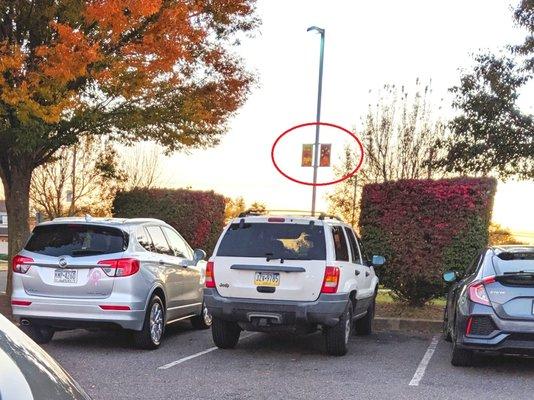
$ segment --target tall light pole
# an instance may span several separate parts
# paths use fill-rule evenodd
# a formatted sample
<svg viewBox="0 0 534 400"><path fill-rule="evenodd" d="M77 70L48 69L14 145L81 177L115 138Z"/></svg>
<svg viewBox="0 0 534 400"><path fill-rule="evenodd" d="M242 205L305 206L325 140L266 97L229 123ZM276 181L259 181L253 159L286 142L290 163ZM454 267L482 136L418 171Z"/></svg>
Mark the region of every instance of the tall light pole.
<svg viewBox="0 0 534 400"><path fill-rule="evenodd" d="M318 89L316 122L320 123L322 89L323 71L324 51L325 31L326 30L315 26L307 28L307 32L314 31L318 32L321 36L320 50L319 73ZM316 124L316 129L314 149L313 174L312 206L311 213L313 217L315 215L316 203L317 179L319 155L320 124Z"/></svg>

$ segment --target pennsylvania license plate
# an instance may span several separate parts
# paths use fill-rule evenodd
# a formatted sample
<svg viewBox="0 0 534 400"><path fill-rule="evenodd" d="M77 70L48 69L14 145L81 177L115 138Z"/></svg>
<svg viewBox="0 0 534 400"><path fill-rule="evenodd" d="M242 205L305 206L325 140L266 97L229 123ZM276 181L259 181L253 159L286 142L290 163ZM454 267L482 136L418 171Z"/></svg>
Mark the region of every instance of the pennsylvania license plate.
<svg viewBox="0 0 534 400"><path fill-rule="evenodd" d="M257 286L278 287L280 283L280 275L279 273L271 272L255 272L255 276L254 283Z"/></svg>
<svg viewBox="0 0 534 400"><path fill-rule="evenodd" d="M57 283L77 283L77 271L75 270L68 270L56 269L54 273L54 282Z"/></svg>

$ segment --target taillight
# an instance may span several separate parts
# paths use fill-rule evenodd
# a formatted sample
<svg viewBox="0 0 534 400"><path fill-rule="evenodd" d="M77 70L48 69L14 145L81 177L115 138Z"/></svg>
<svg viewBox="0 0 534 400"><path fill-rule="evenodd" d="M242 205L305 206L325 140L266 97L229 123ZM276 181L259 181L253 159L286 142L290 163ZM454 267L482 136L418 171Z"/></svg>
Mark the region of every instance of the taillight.
<svg viewBox="0 0 534 400"><path fill-rule="evenodd" d="M214 262L210 260L207 264L206 268L205 279L205 287L208 288L215 288L216 286L214 276Z"/></svg>
<svg viewBox="0 0 534 400"><path fill-rule="evenodd" d="M338 287L340 275L340 270L338 267L326 266L324 278L321 290L321 293L336 293Z"/></svg>
<svg viewBox="0 0 534 400"><path fill-rule="evenodd" d="M469 297L471 301L480 304L488 306L491 306L485 287L486 284L490 284L495 282L495 277L491 276L483 279L483 280L472 283L469 287Z"/></svg>
<svg viewBox="0 0 534 400"><path fill-rule="evenodd" d="M31 265L27 264L35 261L31 258L19 255L17 255L13 258L12 265L13 272L18 273L24 274L27 273L30 268Z"/></svg>
<svg viewBox="0 0 534 400"><path fill-rule="evenodd" d="M139 260L131 258L124 258L120 259L100 260L97 265L102 265L101 269L105 272L105 274L111 277L124 277L133 275L139 271L140 267Z"/></svg>
<svg viewBox="0 0 534 400"><path fill-rule="evenodd" d="M277 223L284 222L285 222L285 218L275 217L270 217L269 219L268 217L268 222L272 223L275 222L279 222Z"/></svg>

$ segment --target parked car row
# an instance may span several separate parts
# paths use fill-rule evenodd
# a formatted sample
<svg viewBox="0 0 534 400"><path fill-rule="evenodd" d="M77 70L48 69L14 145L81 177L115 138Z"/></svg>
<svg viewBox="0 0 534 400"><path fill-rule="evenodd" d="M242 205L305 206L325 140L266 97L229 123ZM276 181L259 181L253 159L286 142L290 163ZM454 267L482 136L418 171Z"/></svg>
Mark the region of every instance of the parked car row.
<svg viewBox="0 0 534 400"><path fill-rule="evenodd" d="M331 216L264 215L245 213L230 222L222 233L209 260L205 261L206 253L199 249L193 250L178 232L162 221L151 219L118 219L64 218L41 224L35 228L24 248L13 260L13 314L20 319L21 329L39 343L49 342L57 330L79 328L126 329L132 331L134 343L143 348L154 349L160 346L167 324L188 319L198 329L212 328L213 340L218 347L226 349L235 347L242 331L311 333L319 329L324 333L327 352L333 355L345 355L351 333L366 335L371 333L379 281L374 270L386 261L379 255L369 256L351 226ZM485 248L463 275L453 271L445 272L444 278L451 286L444 315L444 334L453 344L451 361L453 365L471 365L476 353L487 352L534 354L534 245Z"/></svg>

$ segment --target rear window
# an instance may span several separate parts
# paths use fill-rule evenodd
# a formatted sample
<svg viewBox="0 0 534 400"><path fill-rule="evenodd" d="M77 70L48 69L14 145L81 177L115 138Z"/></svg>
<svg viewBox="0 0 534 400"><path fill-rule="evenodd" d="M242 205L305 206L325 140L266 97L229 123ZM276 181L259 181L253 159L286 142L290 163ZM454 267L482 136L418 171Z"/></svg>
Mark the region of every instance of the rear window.
<svg viewBox="0 0 534 400"><path fill-rule="evenodd" d="M520 272L534 272L534 252L530 252L528 253L501 253L499 256L493 257L493 262L495 267L498 274L502 274Z"/></svg>
<svg viewBox="0 0 534 400"><path fill-rule="evenodd" d="M70 225L64 224L59 224L55 225L49 225L39 226L35 228L25 248L28 251L44 255L57 257L62 256L70 256L74 257L116 253L126 251L128 244L128 235L120 229L100 226L75 224Z"/></svg>
<svg viewBox="0 0 534 400"><path fill-rule="evenodd" d="M273 223L247 223L245 224L232 224L226 232L217 251L217 256L244 257L261 257L280 258L290 260L326 260L324 230L322 226L295 224Z"/></svg>

